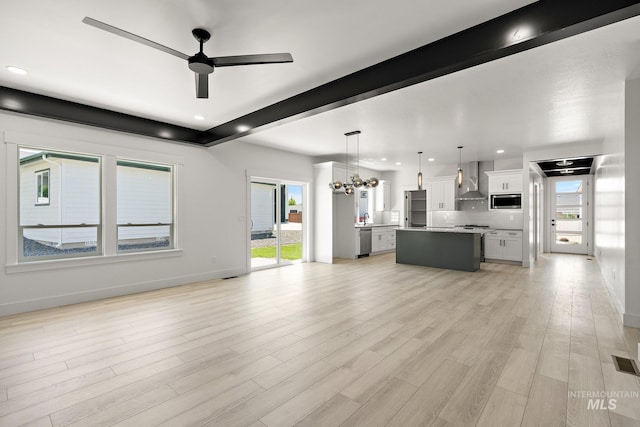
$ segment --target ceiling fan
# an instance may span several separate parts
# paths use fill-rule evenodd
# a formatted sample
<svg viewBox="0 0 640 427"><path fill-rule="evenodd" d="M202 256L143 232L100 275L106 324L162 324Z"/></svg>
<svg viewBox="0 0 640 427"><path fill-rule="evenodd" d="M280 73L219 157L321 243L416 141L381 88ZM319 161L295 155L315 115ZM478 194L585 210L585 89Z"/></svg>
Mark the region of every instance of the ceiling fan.
<svg viewBox="0 0 640 427"><path fill-rule="evenodd" d="M196 90L197 98L208 98L208 75L212 73L215 67L220 67L244 65L280 63L287 63L294 62L291 53L279 53L248 55L213 57L207 57L203 52L203 46L205 42L209 40L211 35L207 30L200 28L196 28L191 31L193 35L200 45L200 50L193 57L142 37L110 25L86 16L81 22L109 32L143 44L188 61L188 68L195 72Z"/></svg>

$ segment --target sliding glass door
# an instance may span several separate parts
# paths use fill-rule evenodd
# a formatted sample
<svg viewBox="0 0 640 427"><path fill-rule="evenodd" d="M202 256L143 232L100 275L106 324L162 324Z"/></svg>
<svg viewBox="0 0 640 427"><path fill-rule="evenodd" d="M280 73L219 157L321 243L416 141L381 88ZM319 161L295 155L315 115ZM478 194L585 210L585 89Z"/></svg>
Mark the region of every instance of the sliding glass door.
<svg viewBox="0 0 640 427"><path fill-rule="evenodd" d="M251 269L258 269L304 261L304 209L303 194L304 184L276 180L252 178L251 183L250 209L251 215Z"/></svg>

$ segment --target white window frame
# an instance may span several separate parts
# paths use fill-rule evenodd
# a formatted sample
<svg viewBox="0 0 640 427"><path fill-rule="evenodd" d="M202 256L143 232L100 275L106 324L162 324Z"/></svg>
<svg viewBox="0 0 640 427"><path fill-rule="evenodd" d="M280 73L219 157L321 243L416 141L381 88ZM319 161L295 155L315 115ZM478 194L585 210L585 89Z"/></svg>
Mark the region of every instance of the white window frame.
<svg viewBox="0 0 640 427"><path fill-rule="evenodd" d="M50 168L49 168L33 172L35 175L35 206L45 206L50 204L50 185L51 179ZM47 197L42 197L40 191L42 187L41 183L42 179L46 174L47 180Z"/></svg>
<svg viewBox="0 0 640 427"><path fill-rule="evenodd" d="M128 223L124 224L116 223L116 239L118 246L116 251L120 254L131 253L140 253L166 250L175 248L175 213L176 209L175 202L175 190L176 186L175 179L175 165L141 161L119 158L116 161L116 175L118 166L140 167L144 169L145 167L154 168L167 168L170 175L171 221L168 223ZM131 227L154 227L156 226L169 226L169 244L168 248L163 247L138 249L137 248L129 249L120 249L120 238L119 234L120 228ZM116 186L117 184L117 176L116 178Z"/></svg>
<svg viewBox="0 0 640 427"><path fill-rule="evenodd" d="M18 149L17 164L20 164L19 152L21 148L35 150L66 156L74 156L96 159L98 164L98 223L58 224L45 224L29 225L23 226L20 222L20 209L21 205L20 192L18 190L18 197L17 201L18 205L18 261L21 263L27 263L40 261L100 256L104 253L103 243L102 220L103 216L102 211L102 157L98 155L92 154L71 152L62 150L50 150L32 146L20 145ZM96 251L92 252L75 252L52 255L32 256L24 256L24 231L30 229L37 229L41 230L50 229L58 230L71 229L78 229L81 228L96 228ZM39 171L35 171L36 179L35 185L37 190L38 186L37 178L39 173L47 171L50 184L51 180L50 167ZM18 165L18 180L17 187L20 188L20 168ZM46 206L50 203L35 205L39 206ZM58 203L62 203L61 199Z"/></svg>
<svg viewBox="0 0 640 427"><path fill-rule="evenodd" d="M166 153L133 148L127 136L122 136L122 141L117 138L106 143L93 143L88 140L75 140L71 138L59 138L41 134L35 134L17 131L4 131L5 164L7 181L5 181L6 211L5 271L10 274L34 271L45 271L53 269L79 267L183 256L183 251L181 247L180 232L184 226L182 217L183 201L180 195L184 190L182 176L184 165L184 158L174 153ZM102 198L102 236L103 254L96 256L51 259L21 262L19 258L21 235L19 236L19 207L15 203L19 202L18 196L19 192L19 146L28 146L60 152L89 152L93 157L101 156L103 163L101 180ZM117 253L116 216L116 160L119 156L140 161L173 165L174 205L174 224L173 249L146 252L126 253Z"/></svg>

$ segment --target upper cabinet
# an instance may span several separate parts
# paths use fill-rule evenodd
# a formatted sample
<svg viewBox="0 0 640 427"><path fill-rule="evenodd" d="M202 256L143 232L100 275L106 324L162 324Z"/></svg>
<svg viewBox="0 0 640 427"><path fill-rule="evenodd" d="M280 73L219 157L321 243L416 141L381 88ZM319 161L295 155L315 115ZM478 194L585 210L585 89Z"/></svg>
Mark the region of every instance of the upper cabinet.
<svg viewBox="0 0 640 427"><path fill-rule="evenodd" d="M509 170L485 172L489 177L488 182L489 194L523 193L523 173L521 169L517 170Z"/></svg>
<svg viewBox="0 0 640 427"><path fill-rule="evenodd" d="M391 181L384 180L379 182L379 185L375 189L375 211L389 211L391 208Z"/></svg>
<svg viewBox="0 0 640 427"><path fill-rule="evenodd" d="M427 205L429 211L455 211L455 194L456 190L455 183L455 176L446 176L444 177L430 178L426 181L427 195Z"/></svg>

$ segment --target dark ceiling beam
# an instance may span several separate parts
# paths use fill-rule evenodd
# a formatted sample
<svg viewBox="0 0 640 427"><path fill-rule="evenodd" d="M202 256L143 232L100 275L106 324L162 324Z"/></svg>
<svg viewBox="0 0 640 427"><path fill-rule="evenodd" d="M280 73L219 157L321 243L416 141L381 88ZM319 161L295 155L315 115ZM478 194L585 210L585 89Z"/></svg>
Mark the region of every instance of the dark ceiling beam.
<svg viewBox="0 0 640 427"><path fill-rule="evenodd" d="M322 85L210 129L202 135L206 138L201 142L210 147L277 125L330 110L491 61L614 23L640 14L640 1L620 0L540 0L524 7L447 37ZM515 40L511 37L526 32L531 34L521 40ZM248 131L238 131L244 127L249 127Z"/></svg>
<svg viewBox="0 0 640 427"><path fill-rule="evenodd" d="M540 0L525 7L327 83L205 131L200 131L99 108L0 86L0 109L174 141L186 142L202 146L213 146L290 121L320 113L504 57L640 15L640 0ZM521 40L510 40L511 35L521 35L526 31L530 31L529 35ZM250 130L240 132L241 126L248 126Z"/></svg>
<svg viewBox="0 0 640 427"><path fill-rule="evenodd" d="M98 127L156 138L200 144L202 140L202 132L197 130L143 118L46 96L0 86L0 109L31 115L49 118Z"/></svg>

